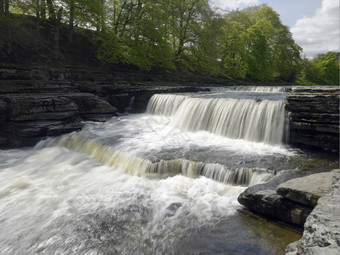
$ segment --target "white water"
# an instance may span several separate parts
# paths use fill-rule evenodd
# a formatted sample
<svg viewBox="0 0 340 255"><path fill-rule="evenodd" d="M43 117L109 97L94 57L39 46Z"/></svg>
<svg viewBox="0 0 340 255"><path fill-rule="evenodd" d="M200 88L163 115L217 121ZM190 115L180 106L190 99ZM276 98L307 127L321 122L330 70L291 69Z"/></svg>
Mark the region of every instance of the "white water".
<svg viewBox="0 0 340 255"><path fill-rule="evenodd" d="M287 136L288 123L283 101L264 100L259 102L255 100L249 99L217 98L195 98L164 94L162 95L154 95L151 99L147 109L148 112L153 114L174 115L172 124L186 131L193 131L204 130L219 135L235 139L244 139L249 141L262 142L273 144L281 144Z"/></svg>
<svg viewBox="0 0 340 255"><path fill-rule="evenodd" d="M278 144L274 145L266 143L232 139L227 136L216 135L217 131L209 128L220 124L223 114L223 105L234 104L229 110L238 109L237 99L194 98L190 95L176 96L157 96L158 102L151 100L149 107L157 113L165 116L146 114L115 117L104 123L88 123L81 131L40 142L36 147L19 150L0 151L0 254L178 254L196 249L198 236L203 235L207 241L211 231L218 227L221 220L235 224L239 221L232 220L240 206L236 199L246 186L263 182L272 177L277 169L286 169L287 162L296 155L295 151ZM275 104L281 101L262 103L252 100L247 110L267 111L274 112ZM227 231L242 232L242 226ZM203 120L197 121L203 115L211 120L207 122ZM273 117L266 117L257 117L267 121ZM181 116L186 120L181 123ZM224 116L226 122L231 120Z"/></svg>
<svg viewBox="0 0 340 255"><path fill-rule="evenodd" d="M217 92L234 91L240 91L259 92L286 92L287 88L285 87L279 86L281 87L265 86L240 86L234 87L236 86L231 86L229 87L208 87L209 90L213 92Z"/></svg>
<svg viewBox="0 0 340 255"><path fill-rule="evenodd" d="M220 184L206 178L191 179L180 175L163 180L157 180L135 177L100 163L85 154L79 154L60 147L51 147L46 149L23 152L13 152L21 154L22 158L12 166L2 168L0 175L1 184L0 189L0 236L1 254L105 254L105 250L112 254L143 254L171 252L171 245L184 235L188 229L211 223L216 219L233 214L239 206L235 199L243 188ZM11 152L2 152L1 156L4 157ZM156 238L157 242L152 241Z"/></svg>

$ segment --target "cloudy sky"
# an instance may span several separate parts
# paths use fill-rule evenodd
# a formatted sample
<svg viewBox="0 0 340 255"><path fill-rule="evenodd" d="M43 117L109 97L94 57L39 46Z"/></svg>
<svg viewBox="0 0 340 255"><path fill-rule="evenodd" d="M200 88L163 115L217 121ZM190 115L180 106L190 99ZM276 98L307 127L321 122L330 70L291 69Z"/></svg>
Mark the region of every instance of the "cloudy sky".
<svg viewBox="0 0 340 255"><path fill-rule="evenodd" d="M213 5L224 10L229 10L246 7L252 5L265 3L272 7L275 11L279 13L282 23L289 26L295 40L303 49L303 55L304 55L310 58L322 53L329 51L339 51L339 4L339 0L210 0Z"/></svg>

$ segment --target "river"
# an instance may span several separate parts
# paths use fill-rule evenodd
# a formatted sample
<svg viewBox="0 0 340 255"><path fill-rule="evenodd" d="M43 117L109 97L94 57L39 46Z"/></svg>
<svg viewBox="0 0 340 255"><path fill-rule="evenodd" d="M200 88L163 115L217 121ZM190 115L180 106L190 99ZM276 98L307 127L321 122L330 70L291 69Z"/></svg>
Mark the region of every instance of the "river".
<svg viewBox="0 0 340 255"><path fill-rule="evenodd" d="M0 254L259 254L283 254L287 244L302 237L299 232L259 218L247 212L237 201L238 195L249 186L267 181L273 176L285 171L323 168L331 169L335 162L325 156L305 152L286 145L289 132L289 115L284 109L285 88L257 88L235 87L231 88L215 88L210 92L154 95L151 99L146 113L117 116L105 122L87 122L81 131L42 141L34 147L0 151Z"/></svg>

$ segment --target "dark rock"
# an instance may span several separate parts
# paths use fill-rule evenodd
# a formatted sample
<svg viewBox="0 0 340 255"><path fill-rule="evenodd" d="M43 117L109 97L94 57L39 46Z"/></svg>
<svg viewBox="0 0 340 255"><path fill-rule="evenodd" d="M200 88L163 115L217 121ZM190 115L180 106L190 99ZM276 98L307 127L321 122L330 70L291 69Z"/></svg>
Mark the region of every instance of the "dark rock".
<svg viewBox="0 0 340 255"><path fill-rule="evenodd" d="M289 142L295 146L325 151L335 153L339 152L339 87L295 87L288 95L286 101L286 108L290 113L290 133Z"/></svg>
<svg viewBox="0 0 340 255"><path fill-rule="evenodd" d="M285 198L276 192L277 187L281 184L290 180L306 175L307 173L300 172L292 170L293 171L287 171L273 178L269 182L262 184L255 185L246 189L246 190L239 195L238 199L239 203L245 206L246 208L255 213L258 213L266 217L276 220L281 221L300 227L302 227L307 217L312 210L312 206L302 204Z"/></svg>
<svg viewBox="0 0 340 255"><path fill-rule="evenodd" d="M3 147L9 146L13 147L28 146L33 145L43 138L50 136L55 136L79 130L83 125L83 120L93 120L97 118L106 119L110 118L116 113L116 109L104 100L92 94L84 93L55 94L5 94L1 96L0 107L1 124L0 133L5 139L0 139L0 145Z"/></svg>
<svg viewBox="0 0 340 255"><path fill-rule="evenodd" d="M6 118L7 120L8 109L8 105L5 101L0 99L0 122L5 120Z"/></svg>
<svg viewBox="0 0 340 255"><path fill-rule="evenodd" d="M4 95L3 98L7 101L9 106L8 119L12 121L19 121L42 120L57 120L68 119L72 117L76 114L78 110L77 106L74 102L67 98L59 95L33 94L25 94L23 95Z"/></svg>
<svg viewBox="0 0 340 255"><path fill-rule="evenodd" d="M79 130L81 129L84 123L78 118L72 120L66 121L58 120L36 121L14 122L9 122L7 125L6 133L8 141L6 145L12 147L33 146L42 139L51 136L55 136Z"/></svg>

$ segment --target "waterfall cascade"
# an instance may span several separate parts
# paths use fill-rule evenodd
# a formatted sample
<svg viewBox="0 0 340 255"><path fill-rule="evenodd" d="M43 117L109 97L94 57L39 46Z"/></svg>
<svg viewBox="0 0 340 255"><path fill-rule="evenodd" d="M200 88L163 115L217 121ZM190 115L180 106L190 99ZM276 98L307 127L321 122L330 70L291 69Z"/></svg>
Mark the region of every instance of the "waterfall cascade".
<svg viewBox="0 0 340 255"><path fill-rule="evenodd" d="M182 159L162 160L155 162L131 155L125 152L121 152L111 147L101 144L99 141L88 139L79 135L70 135L68 136L64 136L58 139L54 139L48 144L51 146L56 145L67 148L74 151L88 154L99 161L116 169L119 169L129 174L151 178L164 178L180 174L192 178L196 178L200 176L204 176L222 183L247 186L263 182L273 176L273 173L260 168L248 168L244 167L236 168L229 168L221 164L217 164L198 162Z"/></svg>
<svg viewBox="0 0 340 255"><path fill-rule="evenodd" d="M182 96L162 94L152 96L147 109L150 114L160 114L168 116L173 116L173 124L186 131L193 131L204 130L219 135L235 139L243 139L256 142L264 142L272 144L280 144L285 141L288 134L288 123L283 101L264 100L260 101L249 99L217 98L186 97Z"/></svg>

